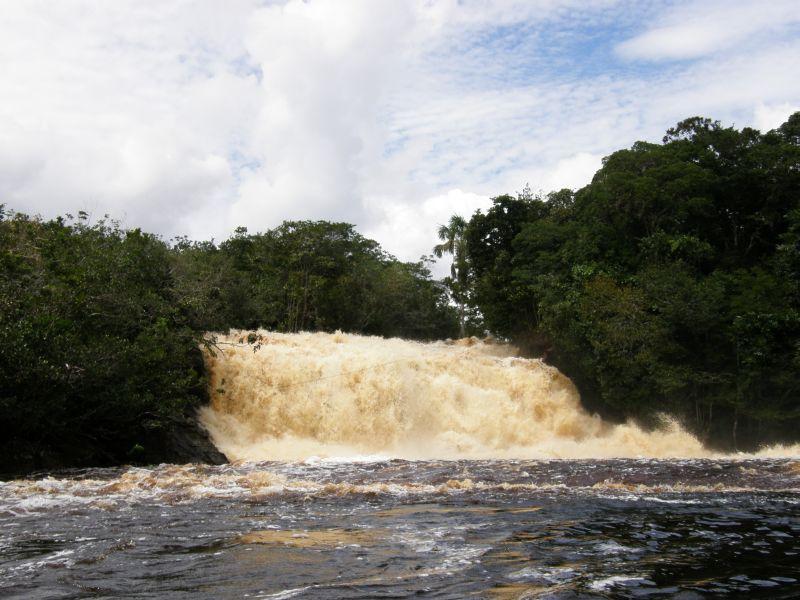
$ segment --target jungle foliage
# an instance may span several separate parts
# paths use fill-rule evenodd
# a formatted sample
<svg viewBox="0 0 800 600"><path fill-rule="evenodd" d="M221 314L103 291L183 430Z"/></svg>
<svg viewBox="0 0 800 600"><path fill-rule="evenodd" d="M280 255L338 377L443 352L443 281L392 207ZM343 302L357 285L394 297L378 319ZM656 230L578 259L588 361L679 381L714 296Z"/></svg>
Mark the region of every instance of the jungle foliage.
<svg viewBox="0 0 800 600"><path fill-rule="evenodd" d="M800 112L776 130L764 133L748 128L738 130L704 118L689 118L668 131L661 144L642 142L608 156L590 184L576 192L564 190L536 197L528 193L495 197L491 209L473 215L464 231L470 291L467 295L482 315L485 329L510 339L559 367L576 382L587 405L608 415L652 421L656 412L676 415L707 440L729 447L752 445L766 439L795 437L800 418Z"/></svg>

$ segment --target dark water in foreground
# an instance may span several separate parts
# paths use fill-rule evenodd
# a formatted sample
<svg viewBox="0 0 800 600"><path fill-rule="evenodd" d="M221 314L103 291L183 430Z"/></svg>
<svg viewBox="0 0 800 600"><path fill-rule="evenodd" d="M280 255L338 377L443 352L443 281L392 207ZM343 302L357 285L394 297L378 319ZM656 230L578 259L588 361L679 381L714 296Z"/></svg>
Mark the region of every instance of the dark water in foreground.
<svg viewBox="0 0 800 600"><path fill-rule="evenodd" d="M759 598L800 598L800 463L787 459L767 460L613 461L522 461L311 463L269 463L222 467L165 465L154 469L95 469L30 480L0 483L0 596L14 598L136 597L149 598L470 598L624 598L657 597L698 598L713 595Z"/></svg>

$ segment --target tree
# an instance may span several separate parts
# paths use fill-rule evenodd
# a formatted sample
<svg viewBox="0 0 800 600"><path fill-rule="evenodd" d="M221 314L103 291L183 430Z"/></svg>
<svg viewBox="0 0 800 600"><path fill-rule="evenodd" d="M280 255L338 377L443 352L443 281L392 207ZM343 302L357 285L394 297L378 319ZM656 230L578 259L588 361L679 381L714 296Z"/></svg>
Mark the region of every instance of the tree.
<svg viewBox="0 0 800 600"><path fill-rule="evenodd" d="M175 297L168 248L160 239L137 230L123 231L115 223L102 221L90 226L85 219L44 221L17 214L0 222L0 364L0 429L8 433L0 443L0 468L111 464L136 458L142 460L163 460L162 433L205 397L199 348L202 334L189 328Z"/></svg>
<svg viewBox="0 0 800 600"><path fill-rule="evenodd" d="M465 322L465 307L467 302L469 270L467 259L466 240L464 235L467 223L460 215L452 215L447 225L440 225L438 229L438 236L442 243L434 246L433 252L436 257L441 258L446 254L450 254L452 258L450 270L451 274L446 283L454 301L458 307L459 327L460 336L464 337L466 333Z"/></svg>

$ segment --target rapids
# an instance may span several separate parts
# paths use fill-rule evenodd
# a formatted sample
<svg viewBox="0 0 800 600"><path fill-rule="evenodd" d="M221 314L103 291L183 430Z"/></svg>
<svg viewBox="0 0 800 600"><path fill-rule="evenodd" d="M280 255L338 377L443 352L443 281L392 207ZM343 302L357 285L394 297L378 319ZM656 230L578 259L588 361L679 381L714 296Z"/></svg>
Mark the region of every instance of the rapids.
<svg viewBox="0 0 800 600"><path fill-rule="evenodd" d="M468 339L451 342L424 343L337 333L280 334L263 332L259 348L241 342L248 333L236 332L219 338L219 351L205 355L211 378L212 403L201 411L200 418L216 446L232 460L244 461L305 459L312 456L335 457L373 456L410 459L609 458L616 457L695 458L716 456L676 423L667 421L660 430L646 431L633 424L612 425L582 409L577 391L567 377L541 361L515 357L513 347ZM800 455L800 446L767 448L760 454L774 457Z"/></svg>
<svg viewBox="0 0 800 600"><path fill-rule="evenodd" d="M324 460L254 463L221 466L191 465L78 470L0 483L0 596L12 598L297 598L304 599L405 597L514 599L697 598L725 595L736 598L797 598L800 594L800 463L786 459L738 459L482 461Z"/></svg>

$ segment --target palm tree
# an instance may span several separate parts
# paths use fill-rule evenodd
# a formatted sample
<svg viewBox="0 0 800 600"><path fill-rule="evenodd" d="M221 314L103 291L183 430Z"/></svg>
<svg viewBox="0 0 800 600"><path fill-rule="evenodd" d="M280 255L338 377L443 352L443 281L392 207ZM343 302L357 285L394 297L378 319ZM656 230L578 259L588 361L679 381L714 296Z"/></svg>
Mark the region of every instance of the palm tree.
<svg viewBox="0 0 800 600"><path fill-rule="evenodd" d="M442 243L433 247L433 254L440 259L445 254L450 254L453 258L451 265L451 276L447 282L452 296L458 307L460 332L462 338L465 334L465 296L467 288L467 272L466 240L464 236L467 224L464 218L458 215L452 215L447 225L439 225L438 236Z"/></svg>

